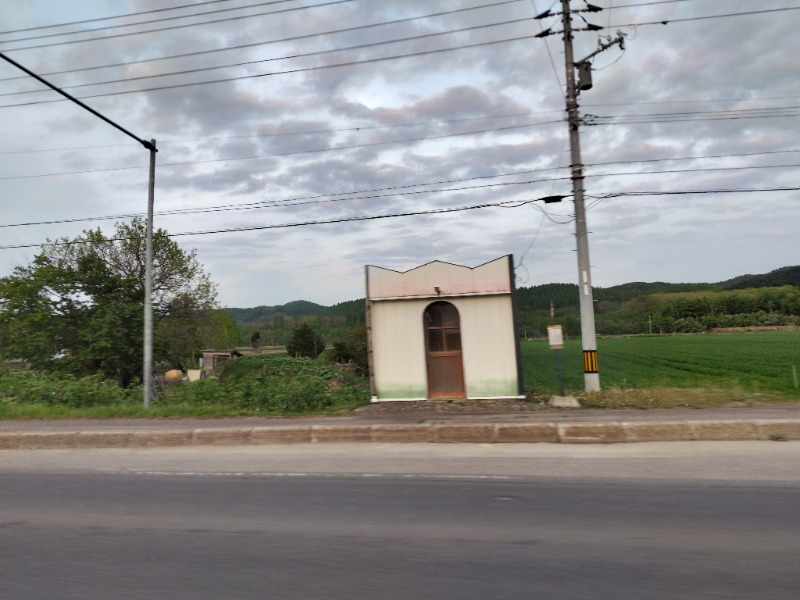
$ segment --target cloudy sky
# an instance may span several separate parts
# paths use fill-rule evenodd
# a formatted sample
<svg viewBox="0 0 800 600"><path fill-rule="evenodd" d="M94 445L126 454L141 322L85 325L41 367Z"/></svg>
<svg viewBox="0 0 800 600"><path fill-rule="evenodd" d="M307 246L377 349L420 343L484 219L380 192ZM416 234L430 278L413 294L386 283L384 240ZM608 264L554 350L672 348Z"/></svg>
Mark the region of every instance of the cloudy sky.
<svg viewBox="0 0 800 600"><path fill-rule="evenodd" d="M218 286L222 305L245 307L304 299L327 305L364 296L364 264L405 270L436 259L472 266L513 253L519 286L578 281L565 109L565 73L562 35L534 38L544 28L560 31L559 16L536 20L535 15L562 5L552 0L81 0L30 0L0 4L0 52L64 89L141 139L157 139L156 222L186 248L193 248ZM575 28L595 24L603 30L575 33L575 58L582 58L597 49L598 38L625 34L625 51L615 46L592 59L594 87L580 95L592 275L595 288L635 281L710 282L800 263L800 141L800 1L790 0L592 0L602 11L572 15ZM0 60L0 247L0 277L37 254L37 247L19 248L98 227L111 232L115 221L146 212L149 155L141 144ZM536 201L552 194L568 196L561 204ZM572 0L572 9L586 9L584 1Z"/></svg>

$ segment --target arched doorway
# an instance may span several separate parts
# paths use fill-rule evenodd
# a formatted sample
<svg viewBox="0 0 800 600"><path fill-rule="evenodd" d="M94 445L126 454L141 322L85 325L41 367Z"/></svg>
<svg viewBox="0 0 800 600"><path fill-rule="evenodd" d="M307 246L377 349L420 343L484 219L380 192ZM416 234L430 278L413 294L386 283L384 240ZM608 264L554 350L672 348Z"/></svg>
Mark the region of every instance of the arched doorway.
<svg viewBox="0 0 800 600"><path fill-rule="evenodd" d="M433 303L426 308L423 318L424 322L426 346L426 360L429 398L465 398L465 393L459 313L455 306L449 302L439 301Z"/></svg>

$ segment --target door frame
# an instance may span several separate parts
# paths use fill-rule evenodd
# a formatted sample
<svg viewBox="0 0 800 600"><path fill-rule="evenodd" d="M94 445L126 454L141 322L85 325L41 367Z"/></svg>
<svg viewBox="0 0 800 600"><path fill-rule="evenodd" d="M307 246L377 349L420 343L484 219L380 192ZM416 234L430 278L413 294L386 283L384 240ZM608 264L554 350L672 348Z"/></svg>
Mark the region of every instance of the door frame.
<svg viewBox="0 0 800 600"><path fill-rule="evenodd" d="M427 305L422 315L425 352L427 399L463 399L467 398L463 356L463 345L461 339L461 319L459 310L453 303L442 300L438 300ZM457 359L458 371L456 379L460 389L436 393L432 392L434 379L437 373L432 367L432 362L438 359ZM427 318L430 310L437 305L449 305L455 312L457 321L455 327L442 324L437 326L430 326ZM441 331L442 350L432 351L430 331ZM444 335L447 331L451 332L455 329L458 333L458 349L448 349L448 339L452 339L452 336Z"/></svg>

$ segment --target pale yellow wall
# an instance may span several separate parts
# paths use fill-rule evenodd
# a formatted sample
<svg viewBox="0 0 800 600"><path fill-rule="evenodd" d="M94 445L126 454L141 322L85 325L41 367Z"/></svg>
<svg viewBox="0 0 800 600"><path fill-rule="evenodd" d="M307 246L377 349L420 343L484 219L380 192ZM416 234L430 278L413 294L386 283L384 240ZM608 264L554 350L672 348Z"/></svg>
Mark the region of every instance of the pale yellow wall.
<svg viewBox="0 0 800 600"><path fill-rule="evenodd" d="M518 390L515 333L513 327L513 311L510 293L496 296L478 296L440 299L451 303L458 309L460 317L465 381L468 397L517 396ZM433 299L378 301L371 303L371 333L373 356L373 373L378 399L406 399L427 397L427 379L423 322L423 312Z"/></svg>
<svg viewBox="0 0 800 600"><path fill-rule="evenodd" d="M425 359L425 346L422 315L430 300L411 300L394 302L371 302L370 322L373 359L373 373L378 399L417 399L427 397L427 377Z"/></svg>
<svg viewBox="0 0 800 600"><path fill-rule="evenodd" d="M461 332L465 379L468 397L516 396L518 392L518 384L515 331L513 325L513 309L510 295L472 297L449 299L459 311L461 322Z"/></svg>

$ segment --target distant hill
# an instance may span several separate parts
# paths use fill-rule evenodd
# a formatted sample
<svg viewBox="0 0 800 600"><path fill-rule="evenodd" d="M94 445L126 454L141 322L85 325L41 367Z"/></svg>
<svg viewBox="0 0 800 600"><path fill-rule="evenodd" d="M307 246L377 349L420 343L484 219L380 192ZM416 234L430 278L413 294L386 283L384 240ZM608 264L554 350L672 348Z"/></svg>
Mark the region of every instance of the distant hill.
<svg viewBox="0 0 800 600"><path fill-rule="evenodd" d="M755 314L760 311L770 312L775 305L784 307L774 310L788 316L800 314L792 306L800 290L777 292L764 291L763 306L753 299L746 302L748 309L734 309L733 306L744 306L736 290L791 287L800 288L800 266L789 266L760 275L744 275L716 283L633 282L605 288L594 288L593 294L596 305L597 333L603 334L641 333L651 331L658 312L665 312L664 303L673 303L670 309L675 312L677 299L700 298L698 307L691 308L698 314L703 311L731 314L746 312L751 315L750 321L767 318ZM363 298L339 303L329 307L301 300L281 305L226 309L242 326L246 334L255 330L268 333L272 343L283 343L295 325L306 320L312 323L332 340L340 338L347 329L365 323L365 302ZM550 303L554 305L557 322L564 325L566 334L574 335L580 331L578 286L574 284L553 283L517 289L518 323L523 334L542 335L550 321ZM703 297L716 299L716 308L710 309L703 304ZM665 324L669 321L665 315L658 323L659 331L670 331ZM703 326L692 322L691 327ZM708 318L702 323L712 323Z"/></svg>
<svg viewBox="0 0 800 600"><path fill-rule="evenodd" d="M778 287L789 285L800 287L800 266L792 266L777 269L763 275L744 275L719 283L725 289L741 289L767 287Z"/></svg>
<svg viewBox="0 0 800 600"><path fill-rule="evenodd" d="M311 302L302 300L298 300L282 305L266 306L264 305L251 308L226 308L225 310L235 318L240 323L252 323L278 315L289 316L293 317L314 315L318 314L327 307Z"/></svg>

